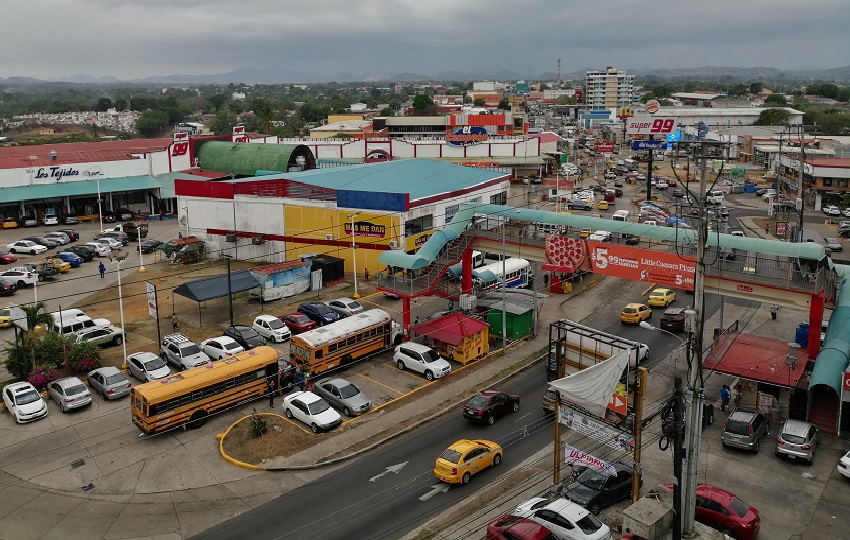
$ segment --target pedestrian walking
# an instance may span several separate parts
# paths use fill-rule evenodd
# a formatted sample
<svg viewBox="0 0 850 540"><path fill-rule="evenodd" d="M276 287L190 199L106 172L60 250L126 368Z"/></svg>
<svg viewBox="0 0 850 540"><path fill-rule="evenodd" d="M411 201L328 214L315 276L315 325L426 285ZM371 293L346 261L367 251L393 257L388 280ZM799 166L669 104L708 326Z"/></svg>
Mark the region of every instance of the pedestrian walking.
<svg viewBox="0 0 850 540"><path fill-rule="evenodd" d="M728 385L723 385L720 391L720 395L721 403L720 408L721 412L727 412L729 406L730 396L730 391Z"/></svg>
<svg viewBox="0 0 850 540"><path fill-rule="evenodd" d="M303 374L300 368L296 368L295 376L294 383L302 392L305 388L306 382Z"/></svg>
<svg viewBox="0 0 850 540"><path fill-rule="evenodd" d="M770 312L772 320L776 320L779 309L779 307L777 304L773 304L770 308Z"/></svg>
<svg viewBox="0 0 850 540"><path fill-rule="evenodd" d="M419 318L418 314L415 318L414 323L414 325L418 325L420 321Z"/></svg>
<svg viewBox="0 0 850 540"><path fill-rule="evenodd" d="M163 211L161 208L159 211L159 220L162 221L163 219Z"/></svg>
<svg viewBox="0 0 850 540"><path fill-rule="evenodd" d="M269 407L272 408L274 407L274 397L276 392L275 385L276 387L274 377L268 377L266 383L267 381L267 389L269 397Z"/></svg>
<svg viewBox="0 0 850 540"><path fill-rule="evenodd" d="M368 267L364 269L364 277L366 282L370 281L369 280L370 275Z"/></svg>
<svg viewBox="0 0 850 540"><path fill-rule="evenodd" d="M173 331L179 331L179 321L178 317L175 312L171 319Z"/></svg>
<svg viewBox="0 0 850 540"><path fill-rule="evenodd" d="M100 272L100 277L103 279L105 275L106 268L103 262L100 262L98 268L99 274Z"/></svg>
<svg viewBox="0 0 850 540"><path fill-rule="evenodd" d="M765 224L765 228L764 226L765 232L766 234L770 234L770 228L769 224Z"/></svg>
<svg viewBox="0 0 850 540"><path fill-rule="evenodd" d="M548 273L544 273L543 279L544 285L544 286L547 290L549 286L549 275Z"/></svg>
<svg viewBox="0 0 850 540"><path fill-rule="evenodd" d="M734 388L731 393L732 393L732 400L736 408L740 407L741 398L742 400L742 395L741 391L742 389L740 384L736 384Z"/></svg>
<svg viewBox="0 0 850 540"><path fill-rule="evenodd" d="M454 301L451 299L449 299L448 302L448 309L449 311L453 311L454 309Z"/></svg>

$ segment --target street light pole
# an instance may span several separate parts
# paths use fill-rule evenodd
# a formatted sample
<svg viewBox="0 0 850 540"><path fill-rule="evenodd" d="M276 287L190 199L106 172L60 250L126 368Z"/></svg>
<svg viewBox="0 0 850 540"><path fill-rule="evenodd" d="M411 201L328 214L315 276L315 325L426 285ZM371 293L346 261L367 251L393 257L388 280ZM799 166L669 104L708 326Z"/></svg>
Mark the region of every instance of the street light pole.
<svg viewBox="0 0 850 540"><path fill-rule="evenodd" d="M349 215L346 217L351 220L351 238L352 258L353 272L354 292L353 299L359 299L360 297L358 293L357 270L355 235L355 223L354 218L362 213L359 211Z"/></svg>
<svg viewBox="0 0 850 540"><path fill-rule="evenodd" d="M143 262L143 256L141 242L141 234L139 228L137 228L138 249L140 260L140 266L138 270L139 273L145 273L146 269Z"/></svg>
<svg viewBox="0 0 850 540"><path fill-rule="evenodd" d="M96 179L97 183L97 195L98 211L100 226L100 231L103 231L102 204L101 206L101 195L99 177Z"/></svg>
<svg viewBox="0 0 850 540"><path fill-rule="evenodd" d="M183 208L181 209L185 211L184 218L185 216L186 235L187 239L190 235L189 225L189 221L188 206L184 207L181 207Z"/></svg>
<svg viewBox="0 0 850 540"><path fill-rule="evenodd" d="M117 265L118 289L120 318L122 335L122 352L125 362L127 357L126 344L126 338L125 323L123 307L123 296L121 274L121 264L125 259L129 255L125 253L124 255L117 255L113 258L110 254L110 261Z"/></svg>
<svg viewBox="0 0 850 540"><path fill-rule="evenodd" d="M232 293L231 276L231 256L227 255L221 255L225 258L227 271L227 288L229 304L229 314L230 326L234 326L233 305Z"/></svg>

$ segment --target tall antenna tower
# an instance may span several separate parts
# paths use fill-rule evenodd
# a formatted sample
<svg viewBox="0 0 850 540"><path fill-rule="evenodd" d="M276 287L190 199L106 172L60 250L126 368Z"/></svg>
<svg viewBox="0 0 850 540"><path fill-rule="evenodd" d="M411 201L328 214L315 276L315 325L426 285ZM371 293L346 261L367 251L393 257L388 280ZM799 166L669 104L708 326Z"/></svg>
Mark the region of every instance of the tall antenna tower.
<svg viewBox="0 0 850 540"><path fill-rule="evenodd" d="M557 70L558 72L557 81L560 85L561 81L561 60L559 57L557 60L557 64L558 68Z"/></svg>

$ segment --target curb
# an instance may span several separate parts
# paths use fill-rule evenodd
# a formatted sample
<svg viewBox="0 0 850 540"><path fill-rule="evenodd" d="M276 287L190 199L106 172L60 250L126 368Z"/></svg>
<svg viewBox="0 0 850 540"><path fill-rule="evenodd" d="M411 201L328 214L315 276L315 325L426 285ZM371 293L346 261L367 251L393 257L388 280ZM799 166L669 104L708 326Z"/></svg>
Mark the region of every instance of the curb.
<svg viewBox="0 0 850 540"><path fill-rule="evenodd" d="M233 465L251 470L260 471L265 471L267 469L252 465L233 458L226 453L223 448L223 443L226 436L236 425L251 417L249 416L245 416L232 423L225 432L217 434L216 437L219 441L219 451L221 455L225 460ZM261 413L262 416L274 416L282 418L280 415L265 413Z"/></svg>

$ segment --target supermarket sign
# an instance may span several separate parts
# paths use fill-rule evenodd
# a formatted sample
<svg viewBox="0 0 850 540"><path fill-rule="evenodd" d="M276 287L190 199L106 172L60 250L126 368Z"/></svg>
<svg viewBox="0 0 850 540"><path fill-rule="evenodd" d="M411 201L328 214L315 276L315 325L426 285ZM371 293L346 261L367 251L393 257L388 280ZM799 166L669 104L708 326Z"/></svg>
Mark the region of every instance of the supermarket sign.
<svg viewBox="0 0 850 540"><path fill-rule="evenodd" d="M587 244L594 273L629 279L635 281L642 281L678 289L694 290L694 282L696 265L694 257L683 257L676 254L637 248L630 246L588 241Z"/></svg>
<svg viewBox="0 0 850 540"><path fill-rule="evenodd" d="M643 115L633 117L627 121L626 128L627 134L632 135L667 135L675 132L678 125L678 118Z"/></svg>

